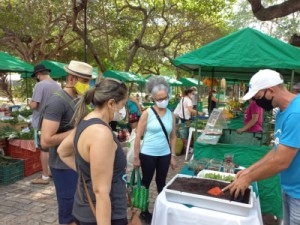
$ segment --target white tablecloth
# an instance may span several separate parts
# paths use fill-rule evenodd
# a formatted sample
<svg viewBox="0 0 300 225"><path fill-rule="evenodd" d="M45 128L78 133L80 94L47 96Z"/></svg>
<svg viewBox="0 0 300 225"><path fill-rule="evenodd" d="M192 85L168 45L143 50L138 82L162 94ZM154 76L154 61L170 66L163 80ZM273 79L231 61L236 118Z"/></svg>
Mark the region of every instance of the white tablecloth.
<svg viewBox="0 0 300 225"><path fill-rule="evenodd" d="M258 199L253 196L254 200L254 205L250 212L248 217L239 216L201 208L195 207L190 208L182 204L167 201L166 196L163 190L158 196L155 202L155 204L152 221L151 225L263 225L261 215L259 197Z"/></svg>

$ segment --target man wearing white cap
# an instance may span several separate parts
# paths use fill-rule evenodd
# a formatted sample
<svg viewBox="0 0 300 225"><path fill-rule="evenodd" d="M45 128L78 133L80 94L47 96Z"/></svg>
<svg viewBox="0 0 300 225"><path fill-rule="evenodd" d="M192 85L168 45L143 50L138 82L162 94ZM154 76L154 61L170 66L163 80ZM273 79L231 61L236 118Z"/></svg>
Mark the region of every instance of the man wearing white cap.
<svg viewBox="0 0 300 225"><path fill-rule="evenodd" d="M288 91L283 84L283 80L280 74L273 70L265 69L258 72L251 78L249 86L249 91L242 99L247 100L253 97L258 105L268 111L276 107L280 109L276 115L274 136L275 140L274 147L260 160L248 168L238 173L233 183L232 183L225 188L230 190L231 194L237 196L245 191L252 182L269 178L279 173L281 182L284 207L284 225L300 225L300 154L299 150L300 146L300 130L298 126L300 119L300 97Z"/></svg>

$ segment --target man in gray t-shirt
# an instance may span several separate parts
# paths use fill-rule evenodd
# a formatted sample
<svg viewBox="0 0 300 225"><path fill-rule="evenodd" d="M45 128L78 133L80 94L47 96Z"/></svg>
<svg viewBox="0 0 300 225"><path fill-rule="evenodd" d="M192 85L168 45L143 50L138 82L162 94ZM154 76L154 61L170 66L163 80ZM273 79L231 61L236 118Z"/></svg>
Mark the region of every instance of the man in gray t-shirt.
<svg viewBox="0 0 300 225"><path fill-rule="evenodd" d="M57 153L57 148L62 141L70 134L72 129L71 120L74 113L75 104L74 101L78 96L83 94L87 90L89 89L89 81L92 77L93 67L86 63L77 61L71 61L69 65L65 67L67 74L66 81L66 85L63 90L54 93L50 100L47 104L44 113L41 132L41 145L45 148L49 148L49 165L51 170L55 188L58 205L58 215L60 224L72 224L74 220L72 213L73 204L75 192L77 187L78 177L77 173L62 162Z"/></svg>
<svg viewBox="0 0 300 225"><path fill-rule="evenodd" d="M56 91L61 90L61 88L50 76L50 70L45 67L45 66L40 64L35 67L32 76L36 78L38 82L35 86L34 89L30 104L30 108L33 109L32 124L31 124L35 131L34 139L36 148L38 148L37 141L37 130L40 116L44 107L49 99L51 98L53 92ZM42 177L39 177L31 181L32 184L49 184L48 158L49 154L41 149L40 148L41 152L40 156L42 167Z"/></svg>

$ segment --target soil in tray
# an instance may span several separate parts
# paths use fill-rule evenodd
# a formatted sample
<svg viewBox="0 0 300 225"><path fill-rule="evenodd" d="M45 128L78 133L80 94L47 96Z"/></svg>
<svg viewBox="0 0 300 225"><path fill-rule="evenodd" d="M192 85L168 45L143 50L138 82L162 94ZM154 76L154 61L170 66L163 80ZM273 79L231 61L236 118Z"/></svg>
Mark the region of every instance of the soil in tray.
<svg viewBox="0 0 300 225"><path fill-rule="evenodd" d="M208 190L212 188L217 186L221 188L221 189L228 185L228 183L223 182L215 180L196 178L177 177L172 184L167 187L167 189L174 190L182 192L190 193L200 195L218 198L221 199L225 199L230 201L234 201L242 203L249 204L250 190L249 188L246 190L244 196L239 196L237 199L233 199L233 196L231 196L229 191L226 191L222 194L218 196L213 196L209 194L208 195Z"/></svg>

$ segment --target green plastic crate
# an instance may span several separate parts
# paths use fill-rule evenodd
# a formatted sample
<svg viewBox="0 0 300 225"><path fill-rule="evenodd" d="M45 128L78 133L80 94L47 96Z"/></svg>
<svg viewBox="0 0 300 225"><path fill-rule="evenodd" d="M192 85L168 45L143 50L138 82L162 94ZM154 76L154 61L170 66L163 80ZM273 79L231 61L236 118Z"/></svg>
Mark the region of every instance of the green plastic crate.
<svg viewBox="0 0 300 225"><path fill-rule="evenodd" d="M24 164L22 160L12 159L8 159L0 157L0 184L5 185L11 184L16 182L17 181L22 179L24 175Z"/></svg>

